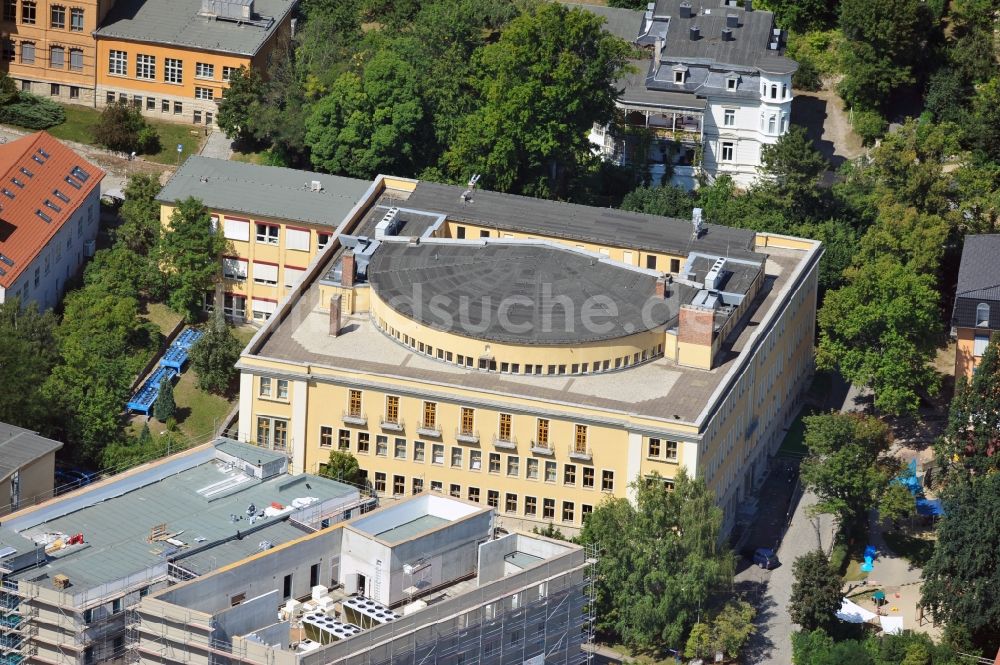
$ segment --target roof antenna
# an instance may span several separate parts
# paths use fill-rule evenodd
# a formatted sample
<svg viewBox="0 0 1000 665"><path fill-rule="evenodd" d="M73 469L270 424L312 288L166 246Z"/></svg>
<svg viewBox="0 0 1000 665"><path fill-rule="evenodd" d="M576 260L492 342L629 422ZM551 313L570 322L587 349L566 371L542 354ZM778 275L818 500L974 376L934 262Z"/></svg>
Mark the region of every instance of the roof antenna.
<svg viewBox="0 0 1000 665"><path fill-rule="evenodd" d="M461 199L464 204L473 203L473 194L477 184L481 177L481 174L473 174L468 182L468 189L461 194Z"/></svg>

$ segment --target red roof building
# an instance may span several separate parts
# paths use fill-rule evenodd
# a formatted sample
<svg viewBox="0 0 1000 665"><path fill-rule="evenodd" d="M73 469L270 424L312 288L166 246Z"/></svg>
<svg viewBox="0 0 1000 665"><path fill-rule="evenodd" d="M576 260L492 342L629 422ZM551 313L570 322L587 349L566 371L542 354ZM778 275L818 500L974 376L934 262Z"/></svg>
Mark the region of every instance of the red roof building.
<svg viewBox="0 0 1000 665"><path fill-rule="evenodd" d="M92 255L99 224L100 183L106 173L45 132L39 132L0 146L0 303L20 297L23 303L34 301L42 308L52 307L58 302L69 279L76 274L86 257Z"/></svg>

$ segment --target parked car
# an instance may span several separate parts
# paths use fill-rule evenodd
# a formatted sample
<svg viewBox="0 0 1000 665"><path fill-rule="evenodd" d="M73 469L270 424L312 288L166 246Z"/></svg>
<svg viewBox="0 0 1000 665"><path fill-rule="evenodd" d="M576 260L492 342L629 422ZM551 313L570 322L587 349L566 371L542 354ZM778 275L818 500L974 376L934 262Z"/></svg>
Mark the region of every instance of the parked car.
<svg viewBox="0 0 1000 665"><path fill-rule="evenodd" d="M55 492L57 495L69 492L89 484L96 478L97 473L76 469L59 467L55 470L54 477Z"/></svg>
<svg viewBox="0 0 1000 665"><path fill-rule="evenodd" d="M753 553L751 559L752 563L763 569L769 570L779 566L780 562L775 552L769 548L757 548Z"/></svg>

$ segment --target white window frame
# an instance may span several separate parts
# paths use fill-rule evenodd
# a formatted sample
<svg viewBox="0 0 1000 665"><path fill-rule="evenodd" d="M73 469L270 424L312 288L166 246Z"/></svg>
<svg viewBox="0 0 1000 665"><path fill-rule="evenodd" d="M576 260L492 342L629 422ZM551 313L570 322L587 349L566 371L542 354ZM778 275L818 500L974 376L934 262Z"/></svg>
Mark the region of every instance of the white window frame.
<svg viewBox="0 0 1000 665"><path fill-rule="evenodd" d="M223 278L241 281L245 281L247 276L248 263L247 259L237 258L223 257Z"/></svg>
<svg viewBox="0 0 1000 665"><path fill-rule="evenodd" d="M724 123L723 121L724 126L730 127L735 126L736 109L724 109L723 116Z"/></svg>
<svg viewBox="0 0 1000 665"><path fill-rule="evenodd" d="M279 245L280 226L275 224L270 224L257 221L255 229L256 242L263 244ZM262 234L262 228L266 230Z"/></svg>
<svg viewBox="0 0 1000 665"><path fill-rule="evenodd" d="M299 284L304 277L305 273L305 268L301 268L287 265L283 267L284 275L284 285L288 288L293 288Z"/></svg>
<svg viewBox="0 0 1000 665"><path fill-rule="evenodd" d="M227 239L248 242L250 238L250 222L245 220L225 218L223 226L224 228L224 237Z"/></svg>
<svg viewBox="0 0 1000 665"><path fill-rule="evenodd" d="M303 251L308 252L311 244L311 234L308 230L291 227L285 227L285 248L288 250Z"/></svg>
<svg viewBox="0 0 1000 665"><path fill-rule="evenodd" d="M109 74L119 76L127 76L128 60L128 56L127 52L118 50L109 50Z"/></svg>
<svg viewBox="0 0 1000 665"><path fill-rule="evenodd" d="M738 79L734 77L729 77L731 78L727 78L727 90L732 91L736 91L738 83Z"/></svg>
<svg viewBox="0 0 1000 665"><path fill-rule="evenodd" d="M272 301L268 301L253 297L251 306L252 316L254 320L262 321L266 321L276 310L277 303Z"/></svg>
<svg viewBox="0 0 1000 665"><path fill-rule="evenodd" d="M723 141L720 146L720 161L727 162L731 162L735 161L735 142L729 141ZM727 149L729 154L727 158Z"/></svg>
<svg viewBox="0 0 1000 665"><path fill-rule="evenodd" d="M136 78L147 80L155 80L156 76L156 56L147 54L136 54Z"/></svg>
<svg viewBox="0 0 1000 665"><path fill-rule="evenodd" d="M195 78L200 79L206 79L210 80L214 79L214 64L200 62L196 62L195 74Z"/></svg>
<svg viewBox="0 0 1000 665"><path fill-rule="evenodd" d="M195 86L195 99L207 100L211 101L214 100L214 90L210 88Z"/></svg>
<svg viewBox="0 0 1000 665"><path fill-rule="evenodd" d="M978 334L974 336L974 357L979 357L983 356L988 346L990 339L990 335L986 334L984 335Z"/></svg>
<svg viewBox="0 0 1000 665"><path fill-rule="evenodd" d="M183 84L183 62L181 59L173 58L164 58L164 82L176 84Z"/></svg>
<svg viewBox="0 0 1000 665"><path fill-rule="evenodd" d="M278 281L278 265L255 261L253 264L253 280L255 284L271 286L276 286Z"/></svg>

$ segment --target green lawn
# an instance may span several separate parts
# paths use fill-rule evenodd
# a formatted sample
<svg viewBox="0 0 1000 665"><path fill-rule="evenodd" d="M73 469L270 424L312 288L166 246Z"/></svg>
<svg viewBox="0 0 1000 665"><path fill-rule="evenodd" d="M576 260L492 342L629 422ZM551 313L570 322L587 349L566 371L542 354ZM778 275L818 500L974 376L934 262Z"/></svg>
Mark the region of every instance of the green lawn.
<svg viewBox="0 0 1000 665"><path fill-rule="evenodd" d="M176 418L179 430L184 437L201 442L209 440L214 434L233 405L225 398L200 390L196 384L196 373L190 366L186 367L174 386L174 394L176 406ZM165 430L167 426L153 418L148 421L151 432L156 435ZM140 432L145 418L137 415L129 428L130 433L136 435Z"/></svg>
<svg viewBox="0 0 1000 665"><path fill-rule="evenodd" d="M160 137L161 150L157 153L142 156L149 160L164 164L178 164L177 144L183 144L184 148L180 156L181 160L197 152L204 138L204 128L188 124L176 124L147 119L150 125L155 128ZM100 111L92 108L74 105L63 105L66 112L66 122L46 130L59 139L94 145L93 132L100 117Z"/></svg>
<svg viewBox="0 0 1000 665"><path fill-rule="evenodd" d="M146 306L146 313L142 315L142 318L158 326L162 334L166 337L183 317L162 303L148 303Z"/></svg>
<svg viewBox="0 0 1000 665"><path fill-rule="evenodd" d="M814 413L811 408L805 407L800 412L791 425L782 442L778 454L795 457L805 457L808 453L808 449L804 444L804 433L805 427L803 418Z"/></svg>

